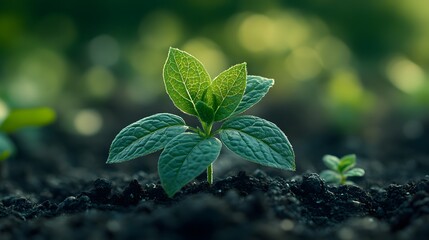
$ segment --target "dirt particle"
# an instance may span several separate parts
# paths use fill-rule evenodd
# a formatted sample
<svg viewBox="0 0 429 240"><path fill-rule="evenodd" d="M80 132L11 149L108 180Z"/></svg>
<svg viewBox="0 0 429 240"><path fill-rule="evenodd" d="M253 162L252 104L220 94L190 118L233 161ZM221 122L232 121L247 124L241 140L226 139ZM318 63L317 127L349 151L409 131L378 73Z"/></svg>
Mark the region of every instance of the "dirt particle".
<svg viewBox="0 0 429 240"><path fill-rule="evenodd" d="M77 198L73 196L70 196L68 197L62 202L58 205L58 210L59 210L70 213L73 212L80 212L86 210L90 205L90 199L88 196L82 195L81 197Z"/></svg>
<svg viewBox="0 0 429 240"><path fill-rule="evenodd" d="M312 194L322 194L324 191L324 184L323 182L317 174L313 173L309 174L304 174L301 186L302 190L307 193Z"/></svg>

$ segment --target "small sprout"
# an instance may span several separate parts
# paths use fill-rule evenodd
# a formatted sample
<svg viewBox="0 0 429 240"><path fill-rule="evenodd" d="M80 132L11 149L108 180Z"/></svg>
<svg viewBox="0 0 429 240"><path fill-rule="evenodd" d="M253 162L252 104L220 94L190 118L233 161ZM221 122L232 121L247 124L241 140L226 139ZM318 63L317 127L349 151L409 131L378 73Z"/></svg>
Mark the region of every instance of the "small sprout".
<svg viewBox="0 0 429 240"><path fill-rule="evenodd" d="M0 163L8 158L15 152L15 148L13 144L5 134L0 133Z"/></svg>
<svg viewBox="0 0 429 240"><path fill-rule="evenodd" d="M345 156L340 159L335 156L330 155L326 155L322 158L324 163L330 170L325 170L320 173L320 177L328 183L339 185L344 185L346 184L351 185L355 183L347 179L350 177L362 177L366 172L361 168L353 168L356 164L356 154L351 154Z"/></svg>
<svg viewBox="0 0 429 240"><path fill-rule="evenodd" d="M187 126L184 120L179 116L168 113L160 113L146 117L122 129L112 142L107 163L118 163L131 160L163 149L158 164L158 171L162 186L170 198L184 186L206 170L208 183L213 184L213 162L218 158L223 143L229 149L245 159L249 161L268 166L288 170L295 170L295 157L292 147L284 133L273 123L255 116L246 115L238 116L261 100L274 83L274 80L256 76L247 75L246 63L237 64L219 74L216 78L212 79L203 66L195 57L178 49L170 48L163 72L164 83L166 91L175 106L183 112L197 117L200 122L201 126L196 128ZM214 131L213 126L215 122L223 122L220 128Z"/></svg>
<svg viewBox="0 0 429 240"><path fill-rule="evenodd" d="M14 109L10 110L4 120L0 122L0 132L9 133L15 132L20 129L28 127L39 127L47 125L55 121L56 117L56 113L53 109L46 107L39 107L35 108L26 108Z"/></svg>
<svg viewBox="0 0 429 240"><path fill-rule="evenodd" d="M56 116L55 112L50 108L44 107L36 108L14 109L10 110L0 101L1 106L0 111L0 162L7 159L15 153L15 147L6 134L12 133L22 128L34 126L43 126L51 123L55 120Z"/></svg>

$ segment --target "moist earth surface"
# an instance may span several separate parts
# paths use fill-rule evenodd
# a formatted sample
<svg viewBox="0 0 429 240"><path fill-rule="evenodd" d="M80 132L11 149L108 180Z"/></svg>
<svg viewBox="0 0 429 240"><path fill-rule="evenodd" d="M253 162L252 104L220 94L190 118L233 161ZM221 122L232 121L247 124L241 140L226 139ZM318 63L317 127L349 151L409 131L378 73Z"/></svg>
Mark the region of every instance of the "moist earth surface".
<svg viewBox="0 0 429 240"><path fill-rule="evenodd" d="M206 181L197 179L186 186L171 199L166 196L156 175L139 172L130 176L117 173L103 174L102 178L89 174L79 174L79 177L48 177L18 185L11 181L4 180L0 187L0 240L15 239L223 239L322 239L425 239L429 234L429 176L399 184L367 184L363 187L351 185L339 186L327 185L316 173L307 173L290 177L272 175L258 169L249 173L242 171L225 178L219 179L210 187Z"/></svg>

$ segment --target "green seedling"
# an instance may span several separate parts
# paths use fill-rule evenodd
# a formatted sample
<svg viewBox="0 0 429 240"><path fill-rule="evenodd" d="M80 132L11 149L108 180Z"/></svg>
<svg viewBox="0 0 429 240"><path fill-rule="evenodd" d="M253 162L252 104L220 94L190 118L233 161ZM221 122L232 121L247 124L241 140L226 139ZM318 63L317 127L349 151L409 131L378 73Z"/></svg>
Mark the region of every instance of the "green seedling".
<svg viewBox="0 0 429 240"><path fill-rule="evenodd" d="M238 116L262 99L274 83L274 80L256 76L248 76L245 63L235 65L221 73L212 80L202 64L193 56L178 49L170 48L168 56L163 69L163 77L166 91L175 106L183 112L198 118L202 127L189 127L181 117L168 113L161 113L146 117L122 129L112 142L107 163L118 163L134 159L163 149L158 162L158 171L162 186L170 198L185 185L194 179L206 170L208 183L213 184L213 162L218 158L223 143L227 148L249 161L276 168L288 170L295 170L295 159L292 147L284 133L273 123L255 116L246 115ZM219 129L213 130L214 122L223 122Z"/></svg>
<svg viewBox="0 0 429 240"><path fill-rule="evenodd" d="M6 135L15 132L20 129L27 127L38 127L46 125L51 123L55 120L56 116L55 112L51 108L42 107L40 108L16 109L9 111L5 112L0 120L0 161L5 160L15 153L15 149L14 145Z"/></svg>
<svg viewBox="0 0 429 240"><path fill-rule="evenodd" d="M346 185L344 184L354 185L354 182L347 179L350 177L362 177L365 173L364 169L360 168L353 168L356 164L356 155L352 154L344 156L340 159L335 156L330 155L326 155L322 158L324 163L330 170L325 170L320 173L320 177L328 183L339 185Z"/></svg>
<svg viewBox="0 0 429 240"><path fill-rule="evenodd" d="M1 163L1 162L7 159L13 154L15 153L15 147L14 145L6 135L2 133L0 133L0 165Z"/></svg>
<svg viewBox="0 0 429 240"><path fill-rule="evenodd" d="M6 134L12 133L20 129L25 127L36 126L43 126L52 123L55 119L56 116L54 111L52 109L44 107L39 108L15 109L10 111L2 108L2 112L0 114L0 162L5 160L15 153L15 147Z"/></svg>

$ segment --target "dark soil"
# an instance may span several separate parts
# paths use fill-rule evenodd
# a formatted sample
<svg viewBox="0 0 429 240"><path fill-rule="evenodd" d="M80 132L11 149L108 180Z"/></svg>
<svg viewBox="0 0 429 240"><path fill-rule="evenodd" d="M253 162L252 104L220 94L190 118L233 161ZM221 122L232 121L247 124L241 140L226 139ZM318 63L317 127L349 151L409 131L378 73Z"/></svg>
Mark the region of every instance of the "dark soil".
<svg viewBox="0 0 429 240"><path fill-rule="evenodd" d="M314 124L304 124L301 118L293 119L296 115L281 108L262 117L281 124L292 141L297 158L297 172L281 171L248 163L226 150L215 163L215 184L208 187L204 174L186 186L171 199L166 196L156 174L157 154L150 155L143 159L115 165L105 165L109 145L114 136L126 123L111 124L117 127L92 138L75 137L56 131L40 136L35 140L28 141L29 136L14 135L14 140L20 148L17 157L8 160L10 176L0 181L0 240L41 239L67 240L72 239L150 239L182 240L203 239L235 240L262 239L340 239L347 240L378 239L429 239L429 147L429 119L424 122L424 130L419 138L409 139L402 137L398 117L393 117L385 124L380 124L380 135L342 135L323 125L315 130ZM324 168L321 158L325 153L341 156L355 152L358 157L357 167L365 168L366 173L363 178L353 179L358 186L330 186L323 182L315 172L320 172ZM126 111L127 121L139 119Z"/></svg>
<svg viewBox="0 0 429 240"><path fill-rule="evenodd" d="M221 240L258 239L426 239L429 235L429 176L403 184L392 184L384 186L369 185L363 188L356 186L330 186L321 180L317 174L310 173L288 178L280 176L269 176L260 169L250 174L242 172L217 181L210 188L205 181L194 181L189 184L172 199L165 195L156 176L140 172L132 176L124 176L108 174L98 179L90 174L79 174L80 178L66 177L61 178L49 177L27 181L27 185L15 186L11 181L3 181L0 187L0 239L133 239L217 239Z"/></svg>

